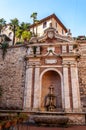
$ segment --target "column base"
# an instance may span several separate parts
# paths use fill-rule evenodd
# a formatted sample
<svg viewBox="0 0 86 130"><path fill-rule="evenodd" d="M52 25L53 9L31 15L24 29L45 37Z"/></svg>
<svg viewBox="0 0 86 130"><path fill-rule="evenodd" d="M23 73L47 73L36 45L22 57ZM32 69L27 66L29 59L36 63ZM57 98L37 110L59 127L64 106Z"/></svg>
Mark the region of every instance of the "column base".
<svg viewBox="0 0 86 130"><path fill-rule="evenodd" d="M82 109L80 108L75 108L71 111L73 112L77 112L75 113L82 112Z"/></svg>
<svg viewBox="0 0 86 130"><path fill-rule="evenodd" d="M71 108L66 108L65 107L64 112L72 112Z"/></svg>
<svg viewBox="0 0 86 130"><path fill-rule="evenodd" d="M32 108L32 111L41 111L40 108Z"/></svg>
<svg viewBox="0 0 86 130"><path fill-rule="evenodd" d="M25 108L23 109L25 112L29 112L33 110L30 108Z"/></svg>

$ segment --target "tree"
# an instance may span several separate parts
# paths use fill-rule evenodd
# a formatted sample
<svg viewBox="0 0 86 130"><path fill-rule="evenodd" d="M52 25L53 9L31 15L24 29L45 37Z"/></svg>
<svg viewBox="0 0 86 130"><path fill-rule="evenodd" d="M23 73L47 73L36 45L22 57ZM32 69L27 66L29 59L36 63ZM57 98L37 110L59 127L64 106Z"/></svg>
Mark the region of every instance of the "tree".
<svg viewBox="0 0 86 130"><path fill-rule="evenodd" d="M11 20L11 24L10 22L11 28L11 29L13 32L13 46L15 43L15 34L19 25L19 20L16 18L12 19Z"/></svg>
<svg viewBox="0 0 86 130"><path fill-rule="evenodd" d="M0 34L2 29L6 24L6 22L4 18L1 18L0 21Z"/></svg>
<svg viewBox="0 0 86 130"><path fill-rule="evenodd" d="M16 34L15 34L19 41L21 41L22 31L22 30L19 26L16 31Z"/></svg>
<svg viewBox="0 0 86 130"><path fill-rule="evenodd" d="M23 30L21 31L29 30L30 24L31 23L28 23L22 22L20 26L20 28Z"/></svg>
<svg viewBox="0 0 86 130"><path fill-rule="evenodd" d="M16 37L20 39L18 40L22 40L22 38L25 42L25 38L27 42L30 38L31 36L31 32L30 34L29 29L30 23L25 23L23 21L17 29L16 33Z"/></svg>
<svg viewBox="0 0 86 130"><path fill-rule="evenodd" d="M24 41L25 42L29 41L31 37L31 32L26 30L26 32L25 30L22 34L22 38Z"/></svg>
<svg viewBox="0 0 86 130"><path fill-rule="evenodd" d="M37 19L37 13L35 12L33 12L30 17L33 18L33 25ZM34 25L33 27L33 36L34 34Z"/></svg>

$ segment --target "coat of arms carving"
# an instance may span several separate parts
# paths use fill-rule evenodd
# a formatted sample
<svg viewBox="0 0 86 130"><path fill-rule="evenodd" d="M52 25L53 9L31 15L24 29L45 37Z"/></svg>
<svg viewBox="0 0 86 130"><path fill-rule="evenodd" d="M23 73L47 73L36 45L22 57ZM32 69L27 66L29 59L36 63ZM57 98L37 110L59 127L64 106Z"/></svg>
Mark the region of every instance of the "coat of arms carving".
<svg viewBox="0 0 86 130"><path fill-rule="evenodd" d="M47 34L47 35L51 40L54 36L54 32L53 31L49 31Z"/></svg>

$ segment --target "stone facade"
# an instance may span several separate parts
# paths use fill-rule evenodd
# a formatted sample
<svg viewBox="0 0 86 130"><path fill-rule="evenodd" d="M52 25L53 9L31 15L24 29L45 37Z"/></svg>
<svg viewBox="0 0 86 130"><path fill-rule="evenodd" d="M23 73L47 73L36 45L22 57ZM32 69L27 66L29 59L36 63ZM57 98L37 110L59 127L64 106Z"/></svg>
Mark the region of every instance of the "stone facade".
<svg viewBox="0 0 86 130"><path fill-rule="evenodd" d="M46 111L45 104L45 100L47 96L49 93L49 88L52 84L54 90L55 100L56 98L55 107L56 107L55 112L75 113L79 113L86 112L86 58L86 41L75 41L71 38L73 37L59 35L54 29L49 28L42 37L35 38L35 43L33 37L30 42L33 44L22 45L20 46L18 45L13 47L9 47L6 54L4 60L2 57L2 51L0 48L0 86L2 89L2 95L0 98L0 108L3 109L22 109L26 111ZM50 33L51 29L53 34L54 33L53 37L48 37L48 30ZM84 123L85 117L84 115L80 115L80 121L82 117ZM73 119L72 113L70 117L71 118ZM76 114L77 118L79 117L78 114ZM74 47L77 46L77 48Z"/></svg>

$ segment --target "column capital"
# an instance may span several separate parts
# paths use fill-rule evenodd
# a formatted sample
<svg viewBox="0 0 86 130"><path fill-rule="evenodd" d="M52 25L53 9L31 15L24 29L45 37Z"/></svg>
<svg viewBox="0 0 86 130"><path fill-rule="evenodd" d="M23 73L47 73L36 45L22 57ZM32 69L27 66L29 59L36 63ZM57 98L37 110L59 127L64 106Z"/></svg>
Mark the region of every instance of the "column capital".
<svg viewBox="0 0 86 130"><path fill-rule="evenodd" d="M64 66L62 67L68 68L69 67L69 63L68 62L64 62L64 60L62 64Z"/></svg>
<svg viewBox="0 0 86 130"><path fill-rule="evenodd" d="M27 62L26 68L28 69L29 68L33 68L35 66L36 67L40 67L40 62L36 61L37 62L32 61L31 62Z"/></svg>
<svg viewBox="0 0 86 130"><path fill-rule="evenodd" d="M64 68L68 68L70 66L67 64L62 64Z"/></svg>
<svg viewBox="0 0 86 130"><path fill-rule="evenodd" d="M73 67L77 67L77 63L70 63L70 66Z"/></svg>
<svg viewBox="0 0 86 130"><path fill-rule="evenodd" d="M75 61L63 61L63 64L62 62L63 67L69 67L69 66L73 67L77 67L77 62Z"/></svg>

